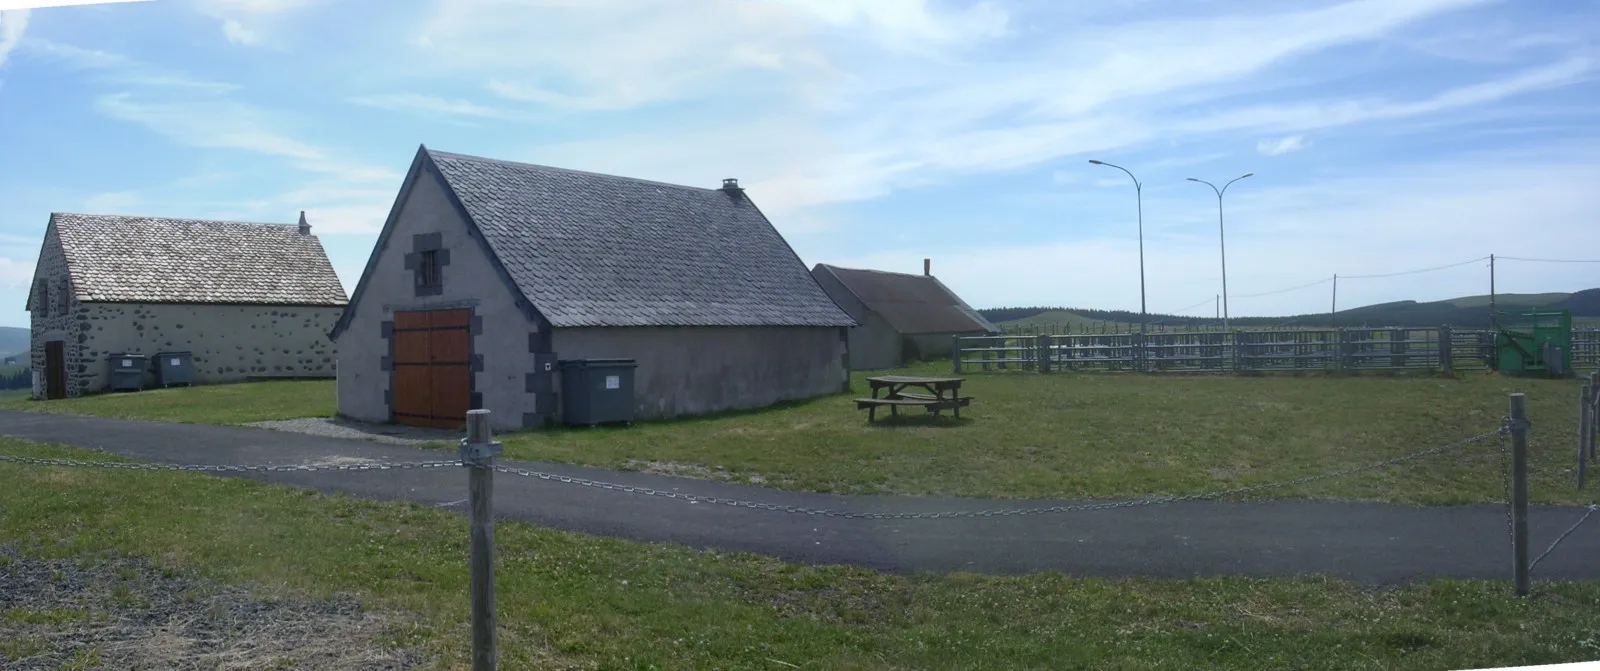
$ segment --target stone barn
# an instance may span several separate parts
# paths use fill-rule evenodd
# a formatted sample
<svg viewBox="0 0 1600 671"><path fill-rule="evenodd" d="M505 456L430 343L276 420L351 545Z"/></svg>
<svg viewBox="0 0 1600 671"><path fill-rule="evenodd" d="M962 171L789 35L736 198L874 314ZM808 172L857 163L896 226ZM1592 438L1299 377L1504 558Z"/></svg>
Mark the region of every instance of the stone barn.
<svg viewBox="0 0 1600 671"><path fill-rule="evenodd" d="M487 408L498 431L540 426L559 417L560 360L619 358L634 359L634 418L652 419L766 406L777 402L841 392L847 384L845 330L856 323L830 299L735 179L724 180L722 188L700 188L419 149L345 313L333 332L339 351L338 410L349 419L459 428L468 409Z"/></svg>
<svg viewBox="0 0 1600 671"><path fill-rule="evenodd" d="M833 300L847 311L860 325L848 331L851 370L874 370L898 367L910 361L950 356L953 337L997 334L1001 331L932 275L929 261L925 259L923 275L845 268L818 263L811 272Z"/></svg>
<svg viewBox="0 0 1600 671"><path fill-rule="evenodd" d="M335 356L328 334L347 302L344 290L302 212L298 226L136 216L51 213L27 303L31 319L31 362L34 398L49 399L80 396L108 389L112 354L131 353L151 358L162 352L188 352L192 358L194 383L203 384L277 377L334 377Z"/></svg>

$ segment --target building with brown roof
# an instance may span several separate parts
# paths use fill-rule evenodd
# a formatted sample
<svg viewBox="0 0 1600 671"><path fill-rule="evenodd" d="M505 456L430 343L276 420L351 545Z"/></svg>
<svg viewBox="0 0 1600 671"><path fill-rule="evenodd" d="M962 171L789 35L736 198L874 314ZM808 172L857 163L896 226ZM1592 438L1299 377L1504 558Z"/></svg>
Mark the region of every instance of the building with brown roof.
<svg viewBox="0 0 1600 671"><path fill-rule="evenodd" d="M143 357L152 371L158 354L185 355L192 363L193 383L202 384L275 377L334 377L335 355L328 333L349 301L318 239L313 236L302 212L298 226L140 216L51 213L27 303L31 318L31 359L34 398L72 397L107 390L114 355L133 354ZM138 359L117 356L117 362Z"/></svg>
<svg viewBox="0 0 1600 671"><path fill-rule="evenodd" d="M949 356L953 337L996 334L1001 331L930 273L929 263L925 259L923 275L847 268L818 263L812 270L813 275L831 298L859 323L848 332L850 368L854 370L874 370L899 367L907 362Z"/></svg>

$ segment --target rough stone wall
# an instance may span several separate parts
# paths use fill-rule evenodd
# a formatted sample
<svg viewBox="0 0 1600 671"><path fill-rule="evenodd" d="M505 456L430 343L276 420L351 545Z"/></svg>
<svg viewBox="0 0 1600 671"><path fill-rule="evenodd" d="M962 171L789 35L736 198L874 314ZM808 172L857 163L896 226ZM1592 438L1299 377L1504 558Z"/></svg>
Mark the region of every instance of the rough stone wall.
<svg viewBox="0 0 1600 671"><path fill-rule="evenodd" d="M76 310L78 362L69 361L69 385L83 393L107 389L110 354L128 352L151 356L164 351L184 351L192 353L196 384L238 381L251 377L335 377L335 352L327 334L342 312L342 307L123 303L85 303ZM153 375L148 375L146 384L153 384Z"/></svg>
<svg viewBox="0 0 1600 671"><path fill-rule="evenodd" d="M48 233L36 269L33 286L34 303L29 305L31 333L30 364L33 374L32 396L37 399L45 398L45 343L56 340L62 341L67 376L66 395L70 398L84 394L83 386L74 382L73 372L82 366L79 347L81 322L78 314L80 306L72 296L70 279L59 241ZM38 287L41 280L49 286L42 297ZM41 297L48 303L41 311Z"/></svg>

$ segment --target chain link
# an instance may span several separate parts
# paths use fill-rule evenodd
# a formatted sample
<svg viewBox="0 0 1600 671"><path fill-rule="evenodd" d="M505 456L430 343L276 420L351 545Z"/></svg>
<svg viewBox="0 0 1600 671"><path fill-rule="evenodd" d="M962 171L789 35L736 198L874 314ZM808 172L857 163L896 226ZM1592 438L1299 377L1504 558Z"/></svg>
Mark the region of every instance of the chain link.
<svg viewBox="0 0 1600 671"><path fill-rule="evenodd" d="M1187 501L1207 500L1311 483L1350 475L1417 460L1477 443L1499 434L1498 429L1462 441L1360 466L1287 480L1189 495L1106 502L1061 505L1035 508L1005 508L959 511L917 512L855 512L748 501L726 497L704 496L560 475L505 466L495 466L497 472L549 481L620 492L717 505L836 518L881 520L938 519L1017 516L1141 507Z"/></svg>
<svg viewBox="0 0 1600 671"><path fill-rule="evenodd" d="M1541 560L1550 554L1571 534L1587 521L1600 507L1600 505L1590 504L1585 514L1573 525L1563 533L1542 553L1529 564L1528 570L1531 573Z"/></svg>
<svg viewBox="0 0 1600 671"><path fill-rule="evenodd" d="M0 454L0 461L38 465L158 471L223 472L289 472L404 470L462 466L460 461L394 462L387 463L379 462L319 465L311 464L285 465L223 465L201 464L171 464L132 462L113 462L29 457Z"/></svg>
<svg viewBox="0 0 1600 671"><path fill-rule="evenodd" d="M1508 542L1515 544L1515 528L1513 514L1511 459L1507 438L1510 432L1510 419L1508 415L1504 420L1499 436L1498 444L1502 469L1502 480L1505 505L1505 514L1508 536Z"/></svg>

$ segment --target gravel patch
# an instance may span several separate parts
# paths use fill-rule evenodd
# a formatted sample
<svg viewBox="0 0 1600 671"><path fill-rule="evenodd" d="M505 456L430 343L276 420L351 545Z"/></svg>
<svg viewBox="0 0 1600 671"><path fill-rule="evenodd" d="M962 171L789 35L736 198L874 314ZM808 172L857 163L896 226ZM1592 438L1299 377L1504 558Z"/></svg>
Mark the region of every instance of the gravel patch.
<svg viewBox="0 0 1600 671"><path fill-rule="evenodd" d="M246 423L246 426L329 437L363 440L400 445L418 445L430 443L457 443L464 433L448 430L396 425L356 422L342 419L314 417Z"/></svg>
<svg viewBox="0 0 1600 671"><path fill-rule="evenodd" d="M40 559L24 556L11 547L0 547L0 668L19 671L67 668L90 669L334 669L401 670L419 668L424 661L417 651L388 649L376 641L385 633L390 618L363 610L353 598L343 597L331 600L265 599L238 588L203 583L153 566L142 559L112 556L93 561L74 559Z"/></svg>

